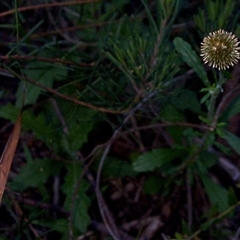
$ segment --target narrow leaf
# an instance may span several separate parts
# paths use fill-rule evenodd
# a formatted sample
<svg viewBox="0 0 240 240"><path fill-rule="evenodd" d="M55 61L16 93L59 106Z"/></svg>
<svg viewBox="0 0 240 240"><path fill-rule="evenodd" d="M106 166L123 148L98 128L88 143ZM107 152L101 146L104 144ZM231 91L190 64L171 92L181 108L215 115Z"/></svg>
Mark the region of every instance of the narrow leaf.
<svg viewBox="0 0 240 240"><path fill-rule="evenodd" d="M221 116L220 121L226 121L235 115L240 112L240 96L239 96L235 98L228 106L224 111Z"/></svg>
<svg viewBox="0 0 240 240"><path fill-rule="evenodd" d="M216 183L211 180L207 175L202 175L201 178L202 181L206 192L213 206L214 205L218 207L219 212L222 212L229 208L228 199L228 191Z"/></svg>
<svg viewBox="0 0 240 240"><path fill-rule="evenodd" d="M204 83L206 85L208 85L208 78L206 72L203 67L199 58L195 51L192 49L191 45L182 39L178 37L176 37L173 42L177 51L178 51L182 58L184 62L186 62L189 66L193 68L193 69L199 77Z"/></svg>
<svg viewBox="0 0 240 240"><path fill-rule="evenodd" d="M240 155L240 138L230 132L226 130L224 131L222 131L221 136L222 137L223 137L228 143L236 152L237 153Z"/></svg>
<svg viewBox="0 0 240 240"><path fill-rule="evenodd" d="M21 129L21 122L22 114L20 111L20 113L15 124L12 132L5 147L0 160L0 204L1 202L2 198L5 188L6 183L8 178L9 173L12 162L16 149L20 135Z"/></svg>

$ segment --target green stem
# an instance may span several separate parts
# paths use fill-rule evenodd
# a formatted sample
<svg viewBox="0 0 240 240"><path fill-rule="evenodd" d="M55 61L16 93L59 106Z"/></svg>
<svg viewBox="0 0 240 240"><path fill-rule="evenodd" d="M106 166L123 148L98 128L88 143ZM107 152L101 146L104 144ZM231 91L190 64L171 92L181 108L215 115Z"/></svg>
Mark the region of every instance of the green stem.
<svg viewBox="0 0 240 240"><path fill-rule="evenodd" d="M208 110L208 114L207 117L209 121L210 126L213 122L213 121L215 114L215 110L216 100L219 95L222 91L222 87L225 81L225 79L221 71L219 73L219 79L216 87L215 88L212 92L212 93L209 106Z"/></svg>
<svg viewBox="0 0 240 240"><path fill-rule="evenodd" d="M240 205L240 201L237 202L237 203L231 206L222 213L206 222L205 223L206 228L207 228L211 227L214 222L218 220L220 220L226 216L231 212L238 206ZM194 238L199 235L202 231L202 229L199 229L186 239L184 240L190 240ZM203 225L202 226L203 228Z"/></svg>
<svg viewBox="0 0 240 240"><path fill-rule="evenodd" d="M219 73L219 77L218 82L215 88L215 89L212 90L212 93L208 110L208 115L207 115L210 127L211 127L210 130L214 130L214 125L213 127L214 122L213 121L215 114L215 110L216 100L219 95L222 91L222 87L225 82L225 79L222 73L220 71ZM203 151L208 147L208 142L209 138L211 135L211 131L208 131L203 135L201 144L195 149L183 164L179 167L179 171L181 171L191 164L193 162L198 158L199 154Z"/></svg>

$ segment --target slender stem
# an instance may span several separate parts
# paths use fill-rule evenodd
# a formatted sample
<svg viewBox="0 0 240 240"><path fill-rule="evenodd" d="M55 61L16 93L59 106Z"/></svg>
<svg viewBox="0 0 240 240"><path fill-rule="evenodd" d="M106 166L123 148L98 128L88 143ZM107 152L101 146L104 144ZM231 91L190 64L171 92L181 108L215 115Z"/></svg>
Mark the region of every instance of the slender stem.
<svg viewBox="0 0 240 240"><path fill-rule="evenodd" d="M95 3L97 3L101 1L99 0L76 0L72 1L60 2L52 3L36 4L34 5L21 7L17 9L18 12L21 12L29 10L38 10L42 8L48 8L53 7L66 6L82 4ZM15 13L16 10L15 9L10 9L10 10L3 12L0 13L0 18Z"/></svg>
<svg viewBox="0 0 240 240"><path fill-rule="evenodd" d="M211 219L205 223L207 228L209 228L212 224L210 223L214 223L213 222L221 219L227 215L231 212L238 206L240 205L240 201L237 202L237 203L231 206L223 212L217 216L215 218ZM200 229L199 229L190 236L184 240L190 240L194 238L200 234L202 230Z"/></svg>
<svg viewBox="0 0 240 240"><path fill-rule="evenodd" d="M188 230L191 231L191 227L193 222L193 207L192 194L191 177L192 173L191 172L191 168L188 168L186 174L186 179L187 195L187 201L188 217Z"/></svg>
<svg viewBox="0 0 240 240"><path fill-rule="evenodd" d="M111 215L109 210L105 203L105 201L102 195L100 188L100 181L102 169L106 158L109 152L113 142L118 136L122 128L129 120L137 110L141 108L142 105L154 96L155 96L156 92L155 91L148 94L143 98L141 102L140 102L133 108L127 113L123 121L119 127L115 130L109 142L102 155L98 168L96 179L96 185L95 190L97 197L100 213L102 217L104 223L109 233L113 238L114 240L118 240L120 239L118 230L112 216Z"/></svg>
<svg viewBox="0 0 240 240"><path fill-rule="evenodd" d="M217 85L213 91L212 89L212 94L208 110L208 115L207 115L209 122L211 131L214 130L214 126L217 124L214 121L216 100L222 90L222 87L225 81L225 79L221 72L219 72L219 79ZM182 166L178 169L181 170L185 169L191 162L193 162L198 157L199 153L203 151L207 146L207 143L210 135L211 135L209 131L208 131L203 135L201 144L198 147L189 157L186 162L184 162Z"/></svg>
<svg viewBox="0 0 240 240"><path fill-rule="evenodd" d="M14 2L15 17L16 30L16 34L17 44L19 41L19 21L17 7L18 7L17 4L18 4L16 0Z"/></svg>
<svg viewBox="0 0 240 240"><path fill-rule="evenodd" d="M213 91L212 92L212 93L209 106L208 111L208 115L207 117L209 121L210 125L212 125L215 114L215 110L216 100L219 95L222 91L222 87L225 81L225 79L223 75L220 70L219 75L219 79L217 85Z"/></svg>

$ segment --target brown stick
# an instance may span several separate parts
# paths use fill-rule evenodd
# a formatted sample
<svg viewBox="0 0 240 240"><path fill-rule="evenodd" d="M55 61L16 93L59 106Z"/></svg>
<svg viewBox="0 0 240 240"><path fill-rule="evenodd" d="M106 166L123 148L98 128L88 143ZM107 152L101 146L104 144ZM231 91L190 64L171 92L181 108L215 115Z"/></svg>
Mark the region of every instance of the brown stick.
<svg viewBox="0 0 240 240"><path fill-rule="evenodd" d="M61 6L65 6L81 4L90 3L97 3L101 1L99 0L76 0L74 1L63 2L53 3L41 4L28 6L22 7L15 9L13 9L0 13L0 17L4 17L8 15L14 14L17 10L17 12L21 12L29 10L33 10L43 8L57 7Z"/></svg>
<svg viewBox="0 0 240 240"><path fill-rule="evenodd" d="M90 64L84 63L77 63L70 61L61 59L41 57L32 56L16 55L12 55L8 56L4 55L0 55L0 59L5 60L9 60L13 59L20 60L25 60L30 61L34 60L46 62L53 63L58 63L68 65L77 65L83 67L93 67L94 65L94 63L88 63Z"/></svg>

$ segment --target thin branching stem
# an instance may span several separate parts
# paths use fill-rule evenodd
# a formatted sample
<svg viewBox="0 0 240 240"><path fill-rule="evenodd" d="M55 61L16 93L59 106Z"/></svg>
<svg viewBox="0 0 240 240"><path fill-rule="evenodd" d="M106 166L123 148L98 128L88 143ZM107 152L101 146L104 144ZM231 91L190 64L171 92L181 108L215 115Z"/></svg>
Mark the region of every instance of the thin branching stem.
<svg viewBox="0 0 240 240"><path fill-rule="evenodd" d="M231 206L223 212L218 215L218 216L214 218L209 220L209 221L205 223L206 227L208 226L209 228L212 224L211 223L215 221L220 220L224 217L226 216L231 212L238 206L240 205L240 201L237 202L237 203ZM200 229L195 232L189 237L184 240L189 240L193 239L198 236L201 232L202 230Z"/></svg>
<svg viewBox="0 0 240 240"><path fill-rule="evenodd" d="M94 105L84 102L68 96L57 91L57 90L47 87L42 84L27 77L23 77L14 71L13 71L5 65L5 67L8 71L8 73L10 73L19 79L22 79L39 87L45 90L46 91L51 93L63 99L74 103L78 105L92 109L98 111L107 113L120 114L125 113L129 111L128 109L120 110L114 110L101 107L98 107Z"/></svg>
<svg viewBox="0 0 240 240"><path fill-rule="evenodd" d="M96 182L96 189L95 189L98 201L99 209L103 220L109 232L114 239L115 240L119 240L120 238L117 228L104 200L100 189L100 179L103 166L106 158L114 141L119 135L120 132L122 128L129 120L137 110L141 108L142 104L146 102L150 99L157 93L153 92L149 94L139 103L131 110L129 112L124 119L121 125L115 130L104 151L99 164L97 173Z"/></svg>
<svg viewBox="0 0 240 240"><path fill-rule="evenodd" d="M164 19L161 24L159 30L159 31L155 45L153 51L152 57L151 57L149 69L145 77L144 81L146 81L150 76L154 70L155 66L157 63L157 54L158 56L160 46L164 35L165 28L166 22L167 24L167 19Z"/></svg>
<svg viewBox="0 0 240 240"><path fill-rule="evenodd" d="M225 80L223 75L221 71L219 73L219 79L217 85L213 91L212 89L211 96L209 105L208 114L208 120L211 125L213 124L213 122L215 114L215 109L216 109L215 107L217 98L222 91L222 87L225 81L223 80Z"/></svg>

